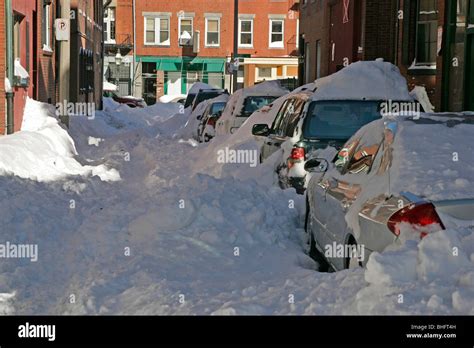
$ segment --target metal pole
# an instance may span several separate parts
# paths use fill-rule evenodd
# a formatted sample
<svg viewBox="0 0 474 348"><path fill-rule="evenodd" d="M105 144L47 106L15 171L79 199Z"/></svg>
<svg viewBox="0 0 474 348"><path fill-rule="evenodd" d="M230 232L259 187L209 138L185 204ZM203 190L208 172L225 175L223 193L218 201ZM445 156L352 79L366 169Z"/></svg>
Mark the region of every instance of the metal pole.
<svg viewBox="0 0 474 348"><path fill-rule="evenodd" d="M12 134L14 131L14 104L13 102L14 98L13 85L14 74L13 51L13 17L12 4L11 0L6 0L5 8L6 30L6 42L7 74L12 90L6 92L7 104L7 134Z"/></svg>
<svg viewBox="0 0 474 348"><path fill-rule="evenodd" d="M59 102L63 104L64 108L59 108L65 111L59 117L62 123L69 127L69 117L67 109L65 106L70 100L70 43L71 37L67 40L63 41L59 41ZM60 0L60 11L59 16L64 19L68 19L70 28L71 28L70 9L70 0ZM70 30L71 36L72 34L72 30Z"/></svg>
<svg viewBox="0 0 474 348"><path fill-rule="evenodd" d="M239 18L238 14L239 10L239 0L234 0L234 31L233 60L237 59L238 55L238 42ZM234 93L237 89L237 71L234 71L232 80L233 80L233 91Z"/></svg>
<svg viewBox="0 0 474 348"><path fill-rule="evenodd" d="M133 0L133 29L133 58L132 69L133 69L132 76L132 95L136 97L137 97L136 92L136 85L135 87L136 81L135 82L136 76L136 2L137 1Z"/></svg>

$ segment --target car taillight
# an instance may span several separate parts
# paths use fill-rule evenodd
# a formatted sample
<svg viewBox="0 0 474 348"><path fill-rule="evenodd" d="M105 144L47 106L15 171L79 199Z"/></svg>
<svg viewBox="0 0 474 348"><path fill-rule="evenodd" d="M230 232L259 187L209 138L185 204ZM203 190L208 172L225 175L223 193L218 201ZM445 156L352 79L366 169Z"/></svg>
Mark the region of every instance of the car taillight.
<svg viewBox="0 0 474 348"><path fill-rule="evenodd" d="M291 154L290 159L297 160L304 160L305 156L305 150L304 148L296 147L297 148L293 148Z"/></svg>
<svg viewBox="0 0 474 348"><path fill-rule="evenodd" d="M215 118L209 118L207 122L207 125L209 125L215 128L216 120Z"/></svg>
<svg viewBox="0 0 474 348"><path fill-rule="evenodd" d="M420 238L424 238L428 233L433 231L433 225L439 225L440 229L445 229L443 224L432 203L420 203L416 204L412 204L397 211L389 219L387 225L391 232L398 236L400 235L400 223L409 223L416 231L420 233Z"/></svg>
<svg viewBox="0 0 474 348"><path fill-rule="evenodd" d="M290 157L288 159L288 169L290 169L294 166L296 162L299 162L305 159L305 149L300 147L296 147L292 149Z"/></svg>

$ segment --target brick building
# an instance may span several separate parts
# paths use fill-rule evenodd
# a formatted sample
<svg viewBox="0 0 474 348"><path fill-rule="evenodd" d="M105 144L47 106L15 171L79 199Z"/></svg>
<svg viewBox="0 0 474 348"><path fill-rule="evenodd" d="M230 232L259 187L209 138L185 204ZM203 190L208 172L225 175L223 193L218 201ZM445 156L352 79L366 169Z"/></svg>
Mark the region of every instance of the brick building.
<svg viewBox="0 0 474 348"><path fill-rule="evenodd" d="M34 59L32 73L33 95L36 100L46 103L55 104L56 102L56 56L57 51L53 28L56 15L56 1L47 2L42 0L36 0L36 9L34 21L36 25L32 36L33 54Z"/></svg>
<svg viewBox="0 0 474 348"><path fill-rule="evenodd" d="M103 25L104 21L103 14L104 13L103 0L71 0L70 3L71 13L75 14L71 20L70 57L70 101L74 103L94 103L96 108L100 109L102 106L103 82Z"/></svg>
<svg viewBox="0 0 474 348"><path fill-rule="evenodd" d="M135 95L144 97L148 103L153 103L157 97L166 94L186 94L193 82L202 81L219 88L230 88L230 79L226 72L226 64L233 56L234 0L167 1L163 0L115 0L109 5L118 20L113 25L115 32L115 42L110 41L110 51L108 60L109 74L105 77L112 82L121 80L113 77L114 69L123 71L127 68L117 68L115 62L118 55L122 66L130 63L134 84ZM296 0L240 0L238 32L240 68L238 79L240 86L248 86L264 80L289 78L297 76L297 54L298 6ZM133 37L131 37L132 47L120 47L118 36L133 33L134 26L136 39L133 52ZM133 54L137 57L133 64Z"/></svg>
<svg viewBox="0 0 474 348"><path fill-rule="evenodd" d="M6 77L6 46L5 25L0 25L0 77ZM0 135L5 134L6 130L6 103L5 84L0 82ZM0 0L0 12L1 14L5 13L5 0Z"/></svg>
<svg viewBox="0 0 474 348"><path fill-rule="evenodd" d="M104 2L106 6L104 10L104 25L103 23L104 35L105 53L104 60L105 78L110 82L118 86L118 94L123 95L133 95L133 87L134 65L133 44L134 37L133 30L134 25L133 18L133 1L127 0L108 0Z"/></svg>
<svg viewBox="0 0 474 348"><path fill-rule="evenodd" d="M303 84L336 72L351 63L360 60L372 60L378 58L383 58L388 61L394 61L396 53L394 45L396 30L396 7L394 1L390 0L302 0L300 7L300 50L302 58L300 62L300 80Z"/></svg>
<svg viewBox="0 0 474 348"><path fill-rule="evenodd" d="M13 131L17 131L21 129L23 114L26 103L28 97L33 98L34 94L32 76L35 61L33 39L36 32L34 26L36 15L36 1L26 0L12 0L13 22L13 26L11 29L13 33L13 52L11 52L13 60L13 71L14 79L10 82L13 88L14 95L13 102Z"/></svg>
<svg viewBox="0 0 474 348"><path fill-rule="evenodd" d="M436 110L441 111L451 111L474 110L474 0L400 0L399 6L403 13L403 17L400 21L398 47L398 64L402 72L407 78L410 87L420 85L425 87Z"/></svg>
<svg viewBox="0 0 474 348"><path fill-rule="evenodd" d="M370 60L380 57L397 65L406 78L410 89L416 86L424 86L436 111L451 111L474 110L474 0L310 0L302 0L301 11L300 39L301 43L300 82L308 82L335 72L349 63L359 60Z"/></svg>

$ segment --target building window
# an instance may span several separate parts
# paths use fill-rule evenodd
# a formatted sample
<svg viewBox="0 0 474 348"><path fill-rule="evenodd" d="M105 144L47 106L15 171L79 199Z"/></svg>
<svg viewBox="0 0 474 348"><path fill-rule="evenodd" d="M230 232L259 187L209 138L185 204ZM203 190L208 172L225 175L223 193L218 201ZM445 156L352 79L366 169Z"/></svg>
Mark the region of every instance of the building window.
<svg viewBox="0 0 474 348"><path fill-rule="evenodd" d="M311 79L310 62L310 47L308 42L306 42L304 52L305 52L304 56L305 70L305 81L306 83L310 83Z"/></svg>
<svg viewBox="0 0 474 348"><path fill-rule="evenodd" d="M272 67L258 67L258 76L259 80L273 79L272 78L273 74L272 76L273 71Z"/></svg>
<svg viewBox="0 0 474 348"><path fill-rule="evenodd" d="M321 40L317 40L316 43L316 79L319 79L321 76L321 57L322 59L321 53L322 55L321 48Z"/></svg>
<svg viewBox="0 0 474 348"><path fill-rule="evenodd" d="M153 17L154 18L145 17L145 45L159 45L170 46L170 37L169 18Z"/></svg>
<svg viewBox="0 0 474 348"><path fill-rule="evenodd" d="M438 17L437 0L418 0L418 7L416 51L416 65L436 65L437 49L437 35Z"/></svg>
<svg viewBox="0 0 474 348"><path fill-rule="evenodd" d="M182 45L188 45L192 44L193 30L193 20L192 18L180 17L179 20L179 44Z"/></svg>
<svg viewBox="0 0 474 348"><path fill-rule="evenodd" d="M116 32L115 23L115 17L116 9L113 7L109 8L107 8L104 13L104 32L105 42L108 43L115 43Z"/></svg>
<svg viewBox="0 0 474 348"><path fill-rule="evenodd" d="M21 23L24 17L20 15L16 14L14 16L13 38L13 48L14 60L19 59L20 59L21 55L21 47L22 43L21 36Z"/></svg>
<svg viewBox="0 0 474 348"><path fill-rule="evenodd" d="M284 20L279 20L271 19L270 22L270 48L283 48L284 46L283 37L284 39Z"/></svg>
<svg viewBox="0 0 474 348"><path fill-rule="evenodd" d="M42 38L43 50L50 51L52 51L51 46L51 5L49 4L45 1L43 1L42 22Z"/></svg>
<svg viewBox="0 0 474 348"><path fill-rule="evenodd" d="M220 19L216 18L206 18L206 26L205 30L206 34L206 46L214 47L218 47L220 44Z"/></svg>
<svg viewBox="0 0 474 348"><path fill-rule="evenodd" d="M85 94L90 93L94 91L94 67L93 52L89 50L85 50L81 48L80 50L79 57L80 81L79 80L80 90L80 94Z"/></svg>
<svg viewBox="0 0 474 348"><path fill-rule="evenodd" d="M253 47L253 20L251 19L240 19L239 22L239 47Z"/></svg>

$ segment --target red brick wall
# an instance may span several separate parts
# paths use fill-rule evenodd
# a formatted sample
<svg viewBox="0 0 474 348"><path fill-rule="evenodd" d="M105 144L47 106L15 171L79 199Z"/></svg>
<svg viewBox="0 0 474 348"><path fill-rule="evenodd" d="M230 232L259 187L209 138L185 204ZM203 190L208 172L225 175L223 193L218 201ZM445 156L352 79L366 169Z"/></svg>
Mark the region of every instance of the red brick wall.
<svg viewBox="0 0 474 348"><path fill-rule="evenodd" d="M192 50L178 46L178 12L194 12L193 30L199 30L201 34L199 56L208 57L224 57L232 55L233 45L233 20L234 4L233 0L208 0L180 1L158 0L143 0L136 3L137 55L160 56L171 56L192 55ZM296 29L298 13L291 10L295 0L276 1L272 0L240 0L239 14L254 14L254 49L239 49L239 54L250 54L256 57L276 57L289 55L296 50ZM143 12L170 12L170 47L150 46L144 46L144 21ZM269 14L282 14L286 15L284 35L285 49L269 49ZM205 47L205 13L221 13L220 46L215 48ZM120 5L125 12L124 4L131 1L119 0L118 4L117 15L120 19L117 30L121 32L131 30L131 21L123 20L120 16Z"/></svg>
<svg viewBox="0 0 474 348"><path fill-rule="evenodd" d="M37 71L36 80L33 82L36 84L35 95L35 99L42 102L56 104L55 77L56 73L55 68L55 46L54 29L53 31L56 6L56 1L53 1L51 9L50 20L51 25L49 29L51 37L51 42L50 47L54 52L48 52L47 50L43 50L43 46L41 38L42 28L41 20L44 8L42 5L42 1L38 1L37 8L37 27L36 29L38 34L36 51L37 53Z"/></svg>
<svg viewBox="0 0 474 348"><path fill-rule="evenodd" d="M398 50L397 54L398 60L398 66L402 74L407 78L409 89L411 89L416 86L421 86L425 87L432 103L438 112L441 108L441 97L442 67L443 62L441 55L437 59L437 68L436 75L415 75L408 70L414 57L414 48L416 44L416 38L413 27L416 20L414 11L411 13L404 13L404 19L399 22L399 31ZM445 11L444 1L439 0L438 3L439 16L438 14L438 25L444 25ZM404 62L403 58L404 50L403 44L404 40L409 40L409 62ZM404 21L409 21L412 28L408 37L404 31ZM400 8L404 10L404 2L408 0L401 0Z"/></svg>
<svg viewBox="0 0 474 348"><path fill-rule="evenodd" d="M5 58L6 50L5 43L6 45L5 39L6 41L5 34L5 28L4 21L2 21L2 25L0 25L0 82L5 77L6 73L6 63ZM6 117L6 103L5 94L4 83L0 83L0 135L5 135ZM4 0L0 0L0 12L1 14L5 13L5 5Z"/></svg>
<svg viewBox="0 0 474 348"><path fill-rule="evenodd" d="M281 1L269 0L245 0L239 2L239 14L255 14L254 23L254 49L245 49L239 48L239 54L250 54L255 57L276 57L292 55L298 55L296 44L298 39L296 35L297 33L297 20L299 17L299 12L294 10L294 0L285 0ZM277 15L287 15L284 24L284 48L269 48L269 34L270 28L268 14Z"/></svg>
<svg viewBox="0 0 474 348"><path fill-rule="evenodd" d="M27 66L26 46L29 45L29 65L30 83L27 88L19 87L14 88L15 95L14 98L14 131L19 131L21 128L22 120L27 97L33 98L33 84L31 80L33 69L33 14L36 8L36 0L13 0L12 3L13 10L23 15L24 17L20 27L21 37L21 43L20 60L22 65L26 70ZM29 42L26 42L26 37L27 21L29 24Z"/></svg>
<svg viewBox="0 0 474 348"><path fill-rule="evenodd" d="M316 78L316 42L319 40L321 44L321 64L320 66L321 76L327 76L329 72L330 46L329 39L329 28L330 24L329 15L329 7L326 2L318 1L314 2L310 0L304 5L300 5L300 35L304 35L304 42L308 44L310 50L309 65L309 79L306 81L306 70L302 82L307 82L314 81ZM301 51L304 55L304 47L300 47Z"/></svg>

